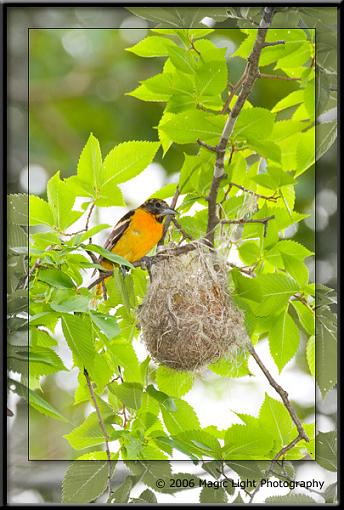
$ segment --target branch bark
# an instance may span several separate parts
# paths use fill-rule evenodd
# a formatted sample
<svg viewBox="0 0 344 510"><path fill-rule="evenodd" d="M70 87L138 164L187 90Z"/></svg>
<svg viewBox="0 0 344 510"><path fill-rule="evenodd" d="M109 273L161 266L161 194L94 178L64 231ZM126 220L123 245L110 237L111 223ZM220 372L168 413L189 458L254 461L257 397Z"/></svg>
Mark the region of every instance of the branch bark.
<svg viewBox="0 0 344 510"><path fill-rule="evenodd" d="M84 368L84 374L93 404L95 408L98 419L99 425L102 431L104 437L105 443L105 447L108 465L108 477L107 488L110 497L111 491L111 479L112 475L111 462L111 455L109 445L109 438L105 426L96 398L92 385L92 383L86 368Z"/></svg>
<svg viewBox="0 0 344 510"><path fill-rule="evenodd" d="M219 221L217 216L216 207L217 196L220 183L225 174L224 169L224 164L225 150L237 119L243 106L251 91L259 73L259 60L261 52L264 46L267 30L271 23L274 8L269 7L265 7L257 33L257 37L251 53L249 57L241 81L241 88L237 99L229 114L222 132L217 148L217 152L211 189L207 198L208 202L208 221L206 239L208 245L213 246L214 242L215 228Z"/></svg>
<svg viewBox="0 0 344 510"><path fill-rule="evenodd" d="M284 455L300 441L304 439L305 441L309 442L309 439L295 411L291 405L288 397L288 393L275 381L270 373L264 365L251 343L248 344L248 349L250 353L255 360L258 365L271 385L280 396L288 412L298 431L298 436L292 441L287 445L282 448L275 456L272 462L276 462L278 459Z"/></svg>

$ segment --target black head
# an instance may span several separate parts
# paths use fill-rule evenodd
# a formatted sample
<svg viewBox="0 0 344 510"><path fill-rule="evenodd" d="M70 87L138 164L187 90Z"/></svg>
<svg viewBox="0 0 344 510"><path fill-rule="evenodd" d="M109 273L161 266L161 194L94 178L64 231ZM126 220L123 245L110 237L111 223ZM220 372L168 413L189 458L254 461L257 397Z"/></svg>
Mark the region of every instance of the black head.
<svg viewBox="0 0 344 510"><path fill-rule="evenodd" d="M166 215L175 215L176 213L175 209L170 208L168 204L164 201L156 198L151 198L146 201L141 207L143 208L152 214L155 215L158 221L162 222L162 221Z"/></svg>

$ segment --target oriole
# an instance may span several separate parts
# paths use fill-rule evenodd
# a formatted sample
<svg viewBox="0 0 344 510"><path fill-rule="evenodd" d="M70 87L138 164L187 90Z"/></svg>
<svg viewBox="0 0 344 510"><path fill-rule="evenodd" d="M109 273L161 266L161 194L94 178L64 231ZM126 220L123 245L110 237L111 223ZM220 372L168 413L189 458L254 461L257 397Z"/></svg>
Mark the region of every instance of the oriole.
<svg viewBox="0 0 344 510"><path fill-rule="evenodd" d="M136 209L130 211L123 216L115 226L104 244L104 248L113 252L113 253L121 256L132 263L137 261L146 255L159 241L162 237L163 233L163 220L168 215L175 215L176 211L168 206L166 202L159 199L153 198L149 199ZM98 262L105 268L109 270L113 269L114 264L104 258L100 258Z"/></svg>

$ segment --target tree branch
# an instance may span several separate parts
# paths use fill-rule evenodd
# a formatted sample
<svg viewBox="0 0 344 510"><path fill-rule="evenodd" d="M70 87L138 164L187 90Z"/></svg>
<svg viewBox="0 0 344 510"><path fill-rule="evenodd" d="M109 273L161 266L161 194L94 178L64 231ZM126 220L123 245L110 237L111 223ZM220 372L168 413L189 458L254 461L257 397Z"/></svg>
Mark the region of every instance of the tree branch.
<svg viewBox="0 0 344 510"><path fill-rule="evenodd" d="M240 91L236 101L227 119L217 146L217 152L212 183L208 198L208 220L206 240L210 246L214 246L214 230L218 222L216 207L216 203L219 186L224 174L224 164L225 150L237 119L243 106L251 91L259 73L259 60L261 52L264 46L267 30L271 23L273 12L273 8L269 7L265 7L263 11L263 15L257 32L257 36L251 53L249 57L241 80L239 80L240 86Z"/></svg>
<svg viewBox="0 0 344 510"><path fill-rule="evenodd" d="M111 455L109 445L109 437L107 433L103 419L101 415L100 411L92 385L89 375L85 367L84 369L84 374L93 404L95 408L98 419L99 425L102 431L104 437L105 443L105 447L108 465L108 478L107 487L110 497L111 491L111 479L112 475L111 462Z"/></svg>
<svg viewBox="0 0 344 510"><path fill-rule="evenodd" d="M272 462L276 461L299 442L303 439L309 443L309 438L304 430L300 421L288 398L288 393L275 381L270 373L264 365L251 343L248 344L248 349L250 353L255 360L258 365L271 385L280 396L288 412L298 431L298 436L292 441L287 445L280 450L275 456Z"/></svg>
<svg viewBox="0 0 344 510"><path fill-rule="evenodd" d="M255 223L259 223L264 225L264 237L266 237L268 220L269 221L275 218L275 216L273 215L268 217L259 219L245 219L243 218L235 220L222 220L221 219L220 224L240 224Z"/></svg>
<svg viewBox="0 0 344 510"><path fill-rule="evenodd" d="M164 225L163 234L157 246L161 246L165 243L164 242L167 232L169 226L172 218L169 214L164 221ZM176 206L177 202L180 195L180 191L178 185L175 192L175 193L172 199L171 206L170 206L173 210Z"/></svg>

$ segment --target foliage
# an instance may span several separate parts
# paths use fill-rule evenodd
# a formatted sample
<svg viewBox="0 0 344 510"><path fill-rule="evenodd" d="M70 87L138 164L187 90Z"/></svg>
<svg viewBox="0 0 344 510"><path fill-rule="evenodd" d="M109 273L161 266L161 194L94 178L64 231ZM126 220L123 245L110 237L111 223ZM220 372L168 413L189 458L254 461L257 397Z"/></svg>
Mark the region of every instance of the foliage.
<svg viewBox="0 0 344 510"><path fill-rule="evenodd" d="M232 58L248 59L256 34L255 21L260 19L261 8L214 8L214 20L221 21L230 17L245 21L243 42L227 62L225 49L217 47L207 36L214 31L199 24L205 15L204 9L132 8L132 12L158 24L153 33L128 50L139 57L165 59L160 73L144 80L129 94L141 101L166 104L157 129L159 141L129 141L113 147L103 159L98 139L91 133L79 159L75 175L63 180L58 170L48 182L46 200L34 195L10 195L8 205L11 234L9 238L9 328L13 335L30 327L30 346L9 345L9 371L20 375L20 382L9 377L9 389L28 399L30 405L49 419L71 421L62 409L56 409L41 391L42 379L67 369L55 350L63 335L79 373L74 399L76 405L88 402L96 409L79 424L73 424L65 438L83 460L68 468L63 485L63 501L84 503L96 500L107 489L108 465L104 444L111 440L112 473L118 458L125 461L130 473L109 497L109 503L156 503L155 491L171 493L193 488L199 479L186 473L173 473L167 460L181 453L202 466L214 478L233 476L263 478L270 460L297 436L297 430L283 403L266 395L257 417L237 414L241 422L221 432L215 427L202 428L196 412L185 397L197 379L197 374L176 372L161 366L157 370L148 358L140 362L134 349L139 330L134 311L146 293L147 273L94 243L92 239L109 227L104 224L89 229L89 218L96 208L125 205L118 185L141 173L154 159L161 145L164 157L173 144L181 145L185 156L178 183L183 202L179 207L181 226L198 239L206 234L207 199L212 183L215 155L197 145L197 139L216 146L227 118L220 112L231 92L228 88ZM225 157L226 178L221 181L218 198L225 219L244 221L239 241L230 240L230 248L238 253L243 266L232 269L227 276L236 304L244 311L247 330L253 344L267 337L271 354L280 373L302 347L302 355L324 396L336 383L336 375L328 369L335 366L336 348L335 317L331 309L333 298L330 290L310 283L306 260L314 254L312 248L288 238L288 228L306 217L295 209L295 190L302 176L333 145L335 126L315 122L315 105L324 112L331 95L315 96L315 82L331 73L324 58L314 66L314 33L312 22L307 29L268 29L267 42L283 39L285 44L263 48L261 59L261 73L272 68L274 74L296 79L296 90L279 101L271 111L246 102L235 126ZM108 301L99 300L86 280L93 270L102 270L92 253L132 269L126 277L116 270L108 285ZM287 461L314 457L314 426L305 424L311 442L301 441L284 456ZM335 437L320 433L320 466L335 470ZM231 491L202 488L199 502L227 502ZM309 497L290 494L282 502L268 498L267 503L311 502ZM241 377L242 373L221 367L209 367L221 377ZM135 499L130 493L141 481L147 488ZM167 186L159 194L168 199L174 195L176 186ZM321 147L315 152L315 136L324 130ZM255 197L254 208L246 210L246 197ZM83 376L85 368L92 382L92 395ZM180 242L181 233L175 228L171 234L173 241ZM312 16L301 10L292 9L295 17ZM185 487L174 486L171 480L186 479ZM222 250L220 230L217 226L216 247ZM27 285L30 293L29 317L23 311L27 308ZM165 486L157 489L156 478L165 480ZM75 231L74 223L82 221L85 227ZM196 204L199 212L193 215L189 209ZM272 216L267 226L258 221ZM233 93L229 107L236 101ZM283 13L281 7L274 21ZM104 426L98 421L100 411ZM315 317L319 325L315 334Z"/></svg>

